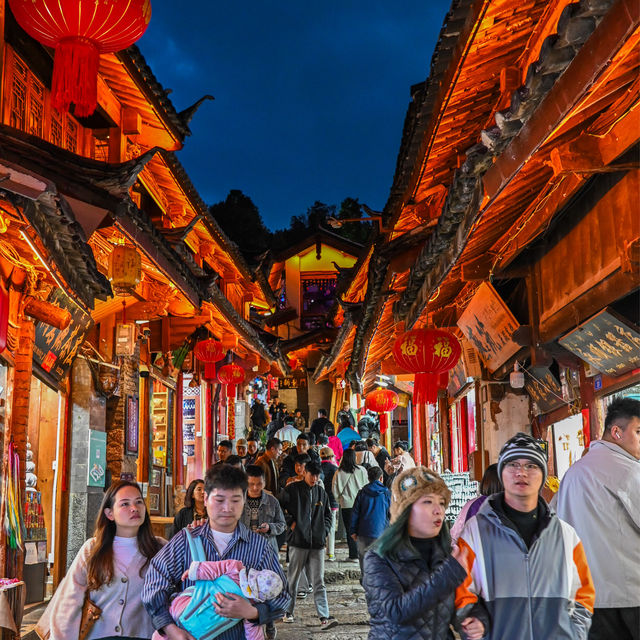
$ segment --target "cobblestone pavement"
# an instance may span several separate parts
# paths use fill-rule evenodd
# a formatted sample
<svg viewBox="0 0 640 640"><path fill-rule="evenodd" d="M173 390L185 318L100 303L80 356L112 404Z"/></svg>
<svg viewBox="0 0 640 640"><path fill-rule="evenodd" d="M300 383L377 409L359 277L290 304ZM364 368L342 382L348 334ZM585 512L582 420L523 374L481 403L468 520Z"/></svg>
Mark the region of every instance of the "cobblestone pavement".
<svg viewBox="0 0 640 640"><path fill-rule="evenodd" d="M325 581L330 612L338 621L339 625L327 630L322 629L315 609L312 593L304 600L297 600L293 623L276 622L277 640L366 640L369 630L367 609L363 590L359 583L360 571L357 563L344 561L348 554L346 546L336 544L336 562L325 562ZM284 554L280 558L284 560Z"/></svg>

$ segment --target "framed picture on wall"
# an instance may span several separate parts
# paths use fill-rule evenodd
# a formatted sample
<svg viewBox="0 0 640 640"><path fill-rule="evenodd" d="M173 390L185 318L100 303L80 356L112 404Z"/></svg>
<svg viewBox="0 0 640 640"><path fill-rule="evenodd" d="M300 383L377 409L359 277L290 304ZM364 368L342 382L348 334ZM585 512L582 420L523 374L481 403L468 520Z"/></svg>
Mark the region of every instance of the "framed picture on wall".
<svg viewBox="0 0 640 640"><path fill-rule="evenodd" d="M156 515L160 512L160 493L149 493L148 498L148 502L149 510L151 514Z"/></svg>
<svg viewBox="0 0 640 640"><path fill-rule="evenodd" d="M138 398L132 395L128 395L125 399L125 447L127 455L137 455L139 451L139 441L138 437L139 433L138 426Z"/></svg>
<svg viewBox="0 0 640 640"><path fill-rule="evenodd" d="M162 469L154 466L151 471L150 478L150 487L156 488L160 488L162 484Z"/></svg>

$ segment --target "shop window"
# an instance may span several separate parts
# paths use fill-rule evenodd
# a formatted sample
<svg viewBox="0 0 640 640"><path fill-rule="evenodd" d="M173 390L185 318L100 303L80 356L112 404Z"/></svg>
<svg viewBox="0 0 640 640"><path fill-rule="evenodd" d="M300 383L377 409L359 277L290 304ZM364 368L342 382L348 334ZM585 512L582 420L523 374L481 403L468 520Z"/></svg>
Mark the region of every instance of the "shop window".
<svg viewBox="0 0 640 640"><path fill-rule="evenodd" d="M65 140L65 146L70 152L76 153L77 149L78 130L78 126L71 118L67 118L67 122Z"/></svg>
<svg viewBox="0 0 640 640"><path fill-rule="evenodd" d="M31 78L30 89L29 121L28 124L28 133L43 138L44 112L44 86L34 78Z"/></svg>
<svg viewBox="0 0 640 640"><path fill-rule="evenodd" d="M55 145L59 147L63 147L63 125L62 116L56 109L52 109L51 120L51 132L50 141Z"/></svg>
<svg viewBox="0 0 640 640"><path fill-rule="evenodd" d="M302 280L302 300L301 329L310 330L323 327L326 322L326 318L335 300L336 282L336 277L331 277L327 278L306 278Z"/></svg>
<svg viewBox="0 0 640 640"><path fill-rule="evenodd" d="M22 59L12 52L12 70L9 124L13 127L43 139L47 139L56 146L63 147L74 153L78 153L81 128L75 119L68 114L63 114L47 105L47 95L48 91L44 84L37 79Z"/></svg>
<svg viewBox="0 0 640 640"><path fill-rule="evenodd" d="M26 66L18 59L14 57L13 75L11 101L10 120L10 126L14 127L21 130L25 130L27 102L27 92L28 72Z"/></svg>

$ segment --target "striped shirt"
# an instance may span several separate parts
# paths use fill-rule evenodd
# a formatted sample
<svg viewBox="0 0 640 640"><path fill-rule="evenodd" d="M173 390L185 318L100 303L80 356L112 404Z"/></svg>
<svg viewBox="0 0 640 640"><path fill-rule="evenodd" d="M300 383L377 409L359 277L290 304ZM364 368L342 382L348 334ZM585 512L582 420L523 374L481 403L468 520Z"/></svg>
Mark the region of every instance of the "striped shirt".
<svg viewBox="0 0 640 640"><path fill-rule="evenodd" d="M290 603L285 576L279 564L276 553L267 539L247 529L242 523L238 522L230 542L222 555L219 554L214 543L212 532L208 522L192 530L192 535L201 537L207 560L212 561L231 559L241 561L247 569L252 568L259 570L269 569L275 572L281 577L284 587L280 595L263 603L253 603L259 613L258 624L264 624L283 615ZM187 579L181 583L181 577L189 567L192 560L185 530L181 530L151 561L145 577L144 587L142 591L142 601L153 622L154 627L158 629L175 622L169 612L170 596L177 591L181 591L195 583ZM219 640L246 640L244 625L239 623L220 635Z"/></svg>

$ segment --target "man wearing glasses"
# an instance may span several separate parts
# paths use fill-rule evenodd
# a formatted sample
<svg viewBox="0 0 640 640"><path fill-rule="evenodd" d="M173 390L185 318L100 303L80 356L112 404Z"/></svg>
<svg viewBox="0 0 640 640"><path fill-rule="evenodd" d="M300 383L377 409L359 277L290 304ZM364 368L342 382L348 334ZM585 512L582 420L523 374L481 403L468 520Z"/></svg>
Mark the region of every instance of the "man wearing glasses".
<svg viewBox="0 0 640 640"><path fill-rule="evenodd" d="M458 545L467 547L468 577L456 591L457 616L463 618L481 596L489 611L492 622L489 640L512 638L520 640L587 640L595 597L593 584L582 544L574 529L555 515L539 494L547 475L547 453L541 442L524 433L519 433L503 445L498 461L498 472L505 490L489 497L476 514L466 524L458 541Z"/></svg>

